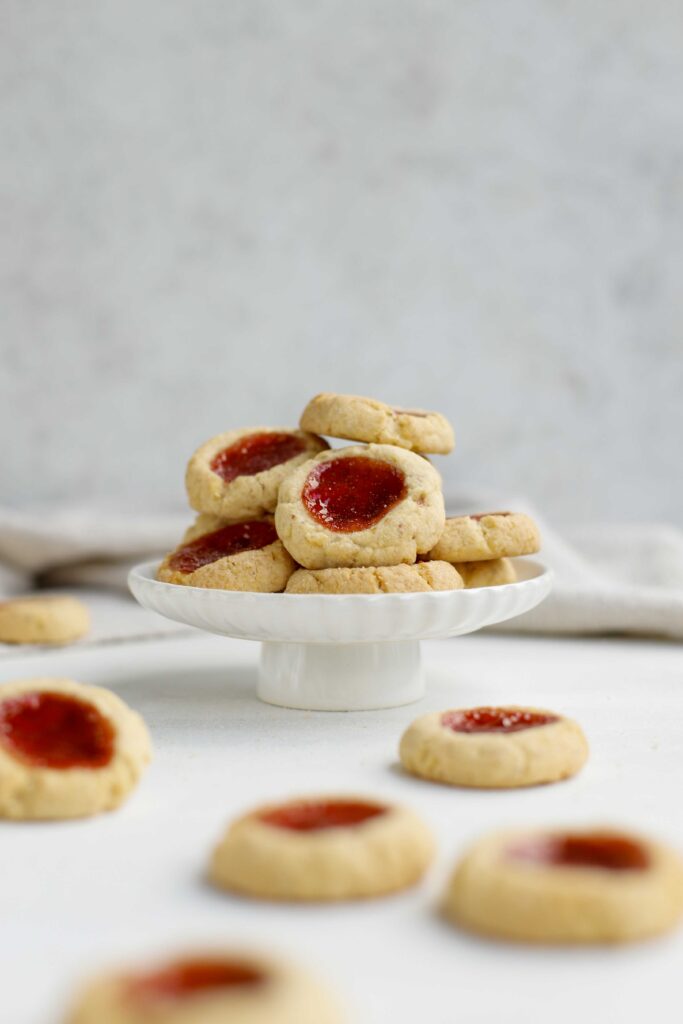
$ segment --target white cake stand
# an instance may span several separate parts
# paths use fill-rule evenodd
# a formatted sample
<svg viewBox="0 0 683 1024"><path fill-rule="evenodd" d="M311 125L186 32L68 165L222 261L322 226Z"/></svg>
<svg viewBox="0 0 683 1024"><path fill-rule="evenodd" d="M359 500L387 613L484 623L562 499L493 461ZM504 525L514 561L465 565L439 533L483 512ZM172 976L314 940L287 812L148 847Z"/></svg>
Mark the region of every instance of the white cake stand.
<svg viewBox="0 0 683 1024"><path fill-rule="evenodd" d="M140 604L166 617L222 636L262 641L258 696L267 703L305 710L368 710L397 706L417 701L425 694L419 640L458 636L519 615L540 603L551 590L552 573L536 561L520 560L517 567L519 581L513 584L478 589L408 594L364 595L300 595L248 593L182 586L160 582L155 577L158 562L143 563L129 572L129 587Z"/></svg>

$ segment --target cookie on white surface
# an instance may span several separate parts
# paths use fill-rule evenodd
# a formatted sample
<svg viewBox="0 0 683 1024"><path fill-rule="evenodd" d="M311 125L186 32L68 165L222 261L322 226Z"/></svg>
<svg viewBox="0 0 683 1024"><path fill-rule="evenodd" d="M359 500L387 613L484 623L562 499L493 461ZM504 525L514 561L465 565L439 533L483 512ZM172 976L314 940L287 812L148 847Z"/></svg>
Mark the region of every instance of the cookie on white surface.
<svg viewBox="0 0 683 1024"><path fill-rule="evenodd" d="M424 778L453 785L480 788L514 788L553 782L572 776L580 770L588 757L588 746L581 727L574 720L545 709L510 705L502 707L480 707L428 713L415 720L403 734L400 744L400 759L407 771Z"/></svg>
<svg viewBox="0 0 683 1024"><path fill-rule="evenodd" d="M82 602L73 597L61 595L38 595L11 599L0 603L0 642L16 644L50 644L61 645L71 643L81 638L90 630L90 616L87 608Z"/></svg>
<svg viewBox="0 0 683 1024"><path fill-rule="evenodd" d="M134 789L151 755L149 734L141 717L111 691L65 679L33 678L0 685L0 817L20 820L39 819L62 819L89 816L118 807Z"/></svg>
<svg viewBox="0 0 683 1024"><path fill-rule="evenodd" d="M542 830L507 832L487 837L475 844L459 862L447 888L444 903L445 914L460 927L495 938L543 943L616 943L646 938L674 927L683 913L683 863L675 852L648 839L607 828L584 830Z"/></svg>
<svg viewBox="0 0 683 1024"><path fill-rule="evenodd" d="M434 843L431 833L419 817L406 808L357 796L326 796L303 798L259 808L232 822L212 854L209 876L218 888L263 899L302 901L332 901L377 897L414 885L425 872L433 857Z"/></svg>
<svg viewBox="0 0 683 1024"><path fill-rule="evenodd" d="M299 969L253 953L238 950L218 951L214 950L185 955L141 969L138 963L128 971L120 971L94 979L80 993L66 1019L66 1024L225 1024L340 1024L343 1019L335 1001L319 984Z"/></svg>

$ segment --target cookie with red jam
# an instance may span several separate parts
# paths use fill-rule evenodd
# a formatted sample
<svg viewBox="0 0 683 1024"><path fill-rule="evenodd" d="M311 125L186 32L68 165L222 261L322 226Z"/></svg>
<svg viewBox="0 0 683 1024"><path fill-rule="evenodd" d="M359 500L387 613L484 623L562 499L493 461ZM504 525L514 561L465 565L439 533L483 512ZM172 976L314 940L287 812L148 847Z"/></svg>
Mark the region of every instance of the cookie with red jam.
<svg viewBox="0 0 683 1024"><path fill-rule="evenodd" d="M300 420L300 426L304 430L332 437L370 443L393 445L420 453L448 454L454 447L455 441L452 427L446 418L440 413L416 409L406 409L389 405L374 399L360 396L329 393L322 393L315 396L305 408Z"/></svg>
<svg viewBox="0 0 683 1024"><path fill-rule="evenodd" d="M509 705L468 708L429 713L416 719L403 734L400 744L400 758L405 769L412 774L434 781L459 786L481 788L515 788L555 782L575 774L583 767L588 755L588 746L581 727L574 720L544 709Z"/></svg>
<svg viewBox="0 0 683 1024"><path fill-rule="evenodd" d="M129 969L105 975L90 982L77 997L65 1024L217 1024L224 1021L239 1024L341 1024L342 1018L335 1002L321 986L298 969L249 951L214 949L189 953L143 967L137 963Z"/></svg>
<svg viewBox="0 0 683 1024"><path fill-rule="evenodd" d="M190 459L186 474L186 486L191 507L200 512L209 513L227 520L255 518L274 511L279 487L284 478L295 468L329 446L324 440L310 433L284 428L255 427L235 430L220 434L201 445Z"/></svg>
<svg viewBox="0 0 683 1024"><path fill-rule="evenodd" d="M141 717L112 692L66 679L33 678L0 685L0 817L19 820L77 818L112 810L124 802L136 785L151 755L149 734Z"/></svg>
<svg viewBox="0 0 683 1024"><path fill-rule="evenodd" d="M189 586L238 591L273 593L282 591L296 566L277 535L271 516L228 523L209 514L202 514L188 531L177 549L166 556L159 567L156 577L163 582Z"/></svg>
<svg viewBox="0 0 683 1024"><path fill-rule="evenodd" d="M445 516L440 476L430 463L416 454L394 446L371 444L367 446L353 446L322 453L295 469L281 484L275 518L278 535L294 559L307 569L321 569L339 567L386 566L415 562L417 555L429 550L443 531Z"/></svg>
<svg viewBox="0 0 683 1024"><path fill-rule="evenodd" d="M214 850L209 869L210 879L218 888L261 899L303 901L333 901L377 897L409 887L419 880L431 862L435 850L432 835L420 818L406 808L364 797L331 795L302 798L258 808L232 823Z"/></svg>
<svg viewBox="0 0 683 1024"><path fill-rule="evenodd" d="M509 832L492 835L476 843L458 863L445 893L444 914L464 929L500 939L541 943L593 944L626 942L645 938L673 928L683 913L683 863L674 851L643 837L602 827L590 829L557 829Z"/></svg>
<svg viewBox="0 0 683 1024"><path fill-rule="evenodd" d="M534 554L540 549L540 533L533 519L525 514L509 512L494 512L447 518L441 536L429 553L429 557L447 561L453 563L483 561Z"/></svg>

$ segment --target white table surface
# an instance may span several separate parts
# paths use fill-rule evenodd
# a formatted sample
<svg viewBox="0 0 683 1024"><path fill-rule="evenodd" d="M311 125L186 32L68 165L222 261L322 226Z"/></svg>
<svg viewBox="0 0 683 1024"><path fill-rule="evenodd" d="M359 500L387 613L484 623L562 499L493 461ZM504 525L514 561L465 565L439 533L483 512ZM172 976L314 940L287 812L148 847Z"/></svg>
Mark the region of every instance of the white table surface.
<svg viewBox="0 0 683 1024"><path fill-rule="evenodd" d="M505 1024L540 1020L541 1006L555 1024L651 1020L653 1007L677 999L683 952L683 932L644 944L614 949L537 949L481 941L450 928L435 915L435 903L455 857L467 842L490 828L528 823L613 823L648 830L683 849L683 819L680 813L683 754L683 660L680 646L659 642L607 640L552 640L479 635L424 644L429 677L428 697L419 704L387 711L355 713L304 713L263 705L254 698L257 645L185 632L160 638L31 653L2 648L0 681L37 675L63 675L111 687L145 716L153 736L156 758L137 792L119 812L82 822L0 825L0 1024L52 1024L59 1021L72 984L93 969L194 943L245 942L288 955L323 976L346 1000L352 1022ZM310 791L359 791L404 801L419 809L439 837L438 859L425 882L413 891L380 901L329 907L278 906L245 901L215 892L201 879L208 851L229 818L255 802ZM452 706L503 701L545 705L577 717L585 727L593 753L581 776L563 784L514 792L474 792L436 786L404 776L397 767L396 748L401 731L418 713Z"/></svg>

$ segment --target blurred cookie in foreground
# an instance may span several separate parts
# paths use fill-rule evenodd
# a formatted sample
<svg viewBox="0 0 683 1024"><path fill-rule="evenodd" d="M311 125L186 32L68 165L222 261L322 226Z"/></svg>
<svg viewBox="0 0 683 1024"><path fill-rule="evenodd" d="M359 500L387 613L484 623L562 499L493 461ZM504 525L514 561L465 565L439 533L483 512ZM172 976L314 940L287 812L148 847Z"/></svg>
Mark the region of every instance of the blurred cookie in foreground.
<svg viewBox="0 0 683 1024"><path fill-rule="evenodd" d="M187 532L180 546L163 560L157 572L157 579L163 582L204 588L269 593L282 591L295 568L295 563L278 537L271 517L266 517L229 523L208 514L202 514Z"/></svg>
<svg viewBox="0 0 683 1024"><path fill-rule="evenodd" d="M137 961L132 969L101 976L86 986L67 1015L65 1024L223 1024L341 1024L343 1019L335 1001L318 983L296 968L250 952L213 950L189 954L141 968Z"/></svg>
<svg viewBox="0 0 683 1024"><path fill-rule="evenodd" d="M141 717L112 692L66 679L34 678L9 683L0 687L0 817L19 820L77 818L112 810L124 802L136 785L151 755L149 734Z"/></svg>
<svg viewBox="0 0 683 1024"><path fill-rule="evenodd" d="M287 582L286 593L297 594L380 594L418 592L427 592L462 589L463 580L453 566L446 562L430 561L409 565L405 564L385 567L335 568L316 570L298 569Z"/></svg>
<svg viewBox="0 0 683 1024"><path fill-rule="evenodd" d="M581 727L574 720L544 709L509 705L502 707L485 706L429 713L416 719L403 734L400 744L400 756L403 766L412 774L435 781L458 786L481 788L515 788L555 782L576 774L583 766L588 756L588 746Z"/></svg>
<svg viewBox="0 0 683 1024"><path fill-rule="evenodd" d="M362 797L326 796L303 798L259 808L232 822L213 853L209 873L210 879L220 888L261 899L302 901L333 901L377 897L409 887L421 878L434 856L434 839L420 818L407 808Z"/></svg>
<svg viewBox="0 0 683 1024"><path fill-rule="evenodd" d="M501 558L483 561L451 563L462 578L465 588L472 589L509 584L517 581L517 574L513 563L507 558Z"/></svg>
<svg viewBox="0 0 683 1024"><path fill-rule="evenodd" d="M444 912L453 922L467 930L496 938L541 943L616 943L642 939L670 929L678 922L683 911L683 864L677 853L648 839L608 828L581 830L571 828L512 832L492 835L476 843L459 862L448 886L444 902Z"/></svg>
<svg viewBox="0 0 683 1024"><path fill-rule="evenodd" d="M436 412L394 407L374 399L360 396L330 393L320 393L309 402L301 416L300 425L304 430L332 437L371 443L395 445L420 453L448 454L453 448L455 443L453 430L446 417Z"/></svg>
<svg viewBox="0 0 683 1024"><path fill-rule="evenodd" d="M16 644L49 644L62 645L74 642L84 636L90 630L90 616L87 608L82 602L72 597L60 595L48 596L41 595L15 598L0 603L0 642Z"/></svg>
<svg viewBox="0 0 683 1024"><path fill-rule="evenodd" d="M533 519L525 514L509 512L495 512L447 518L441 537L429 553L429 557L457 563L516 557L536 553L540 548L540 533Z"/></svg>
<svg viewBox="0 0 683 1024"><path fill-rule="evenodd" d="M234 430L218 435L201 445L190 459L186 473L186 484L190 505L199 512L206 512L228 520L255 518L274 511L281 482L294 468L329 446L325 441L311 434L299 430L260 427Z"/></svg>

